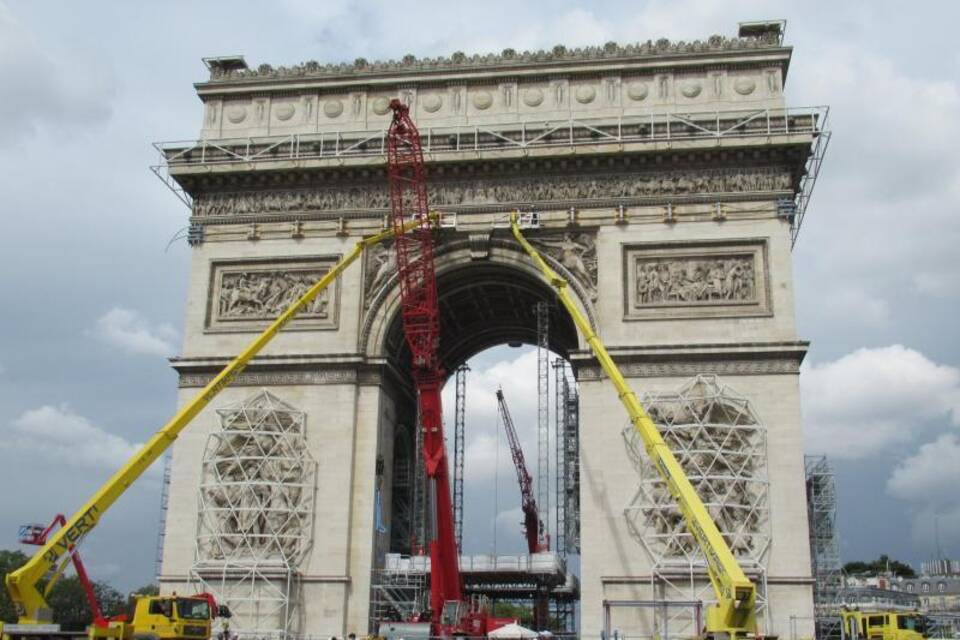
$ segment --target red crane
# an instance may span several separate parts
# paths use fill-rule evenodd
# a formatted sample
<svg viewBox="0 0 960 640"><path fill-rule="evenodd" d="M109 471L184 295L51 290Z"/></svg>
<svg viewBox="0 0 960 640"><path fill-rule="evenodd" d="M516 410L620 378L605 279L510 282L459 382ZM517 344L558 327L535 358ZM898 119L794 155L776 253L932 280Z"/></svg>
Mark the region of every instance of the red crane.
<svg viewBox="0 0 960 640"><path fill-rule="evenodd" d="M497 396L501 417L506 431L513 460L516 470L521 493L524 531L527 542L528 552L532 554L549 550L549 537L545 536L543 523L539 516L538 508L534 496L533 481L527 470L523 453L513 422L506 403L502 389L498 389Z"/></svg>
<svg viewBox="0 0 960 640"><path fill-rule="evenodd" d="M80 558L79 552L74 545L69 545L68 552L73 563L76 573L85 593L92 615L94 626L106 629L112 620L125 620L127 616L119 616L108 619L103 615L91 581ZM36 545L41 546L45 545L50 534L58 526L62 527L67 523L64 514L57 514L51 524L45 527L41 524L24 525L20 527L18 537L20 544Z"/></svg>
<svg viewBox="0 0 960 640"><path fill-rule="evenodd" d="M387 138L388 171L393 225L396 232L395 249L401 297L401 313L404 333L412 355L412 373L418 397L426 475L431 482L435 506L434 539L430 542L432 624L448 626L460 622L458 610L462 596L458 550L456 545L448 463L446 455L442 419L441 391L444 373L439 363L439 311L433 253L433 228L428 208L424 164L419 134L409 115L408 107L394 98L390 104L393 114ZM412 218L420 224L409 233L403 233L403 224ZM457 613L451 616L450 605Z"/></svg>

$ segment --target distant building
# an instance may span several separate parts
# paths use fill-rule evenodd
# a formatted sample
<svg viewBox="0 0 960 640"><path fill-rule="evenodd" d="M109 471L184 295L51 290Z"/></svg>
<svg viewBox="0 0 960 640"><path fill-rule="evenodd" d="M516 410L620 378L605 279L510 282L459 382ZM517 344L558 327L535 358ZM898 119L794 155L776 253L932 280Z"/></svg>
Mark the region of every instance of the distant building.
<svg viewBox="0 0 960 640"><path fill-rule="evenodd" d="M925 576L960 576L960 561L956 560L942 559L937 560L921 562L921 573Z"/></svg>
<svg viewBox="0 0 960 640"><path fill-rule="evenodd" d="M945 611L960 612L960 577L937 575L922 575L916 578L904 579L897 584L899 590L909 594L916 594L919 599L923 609L932 612Z"/></svg>

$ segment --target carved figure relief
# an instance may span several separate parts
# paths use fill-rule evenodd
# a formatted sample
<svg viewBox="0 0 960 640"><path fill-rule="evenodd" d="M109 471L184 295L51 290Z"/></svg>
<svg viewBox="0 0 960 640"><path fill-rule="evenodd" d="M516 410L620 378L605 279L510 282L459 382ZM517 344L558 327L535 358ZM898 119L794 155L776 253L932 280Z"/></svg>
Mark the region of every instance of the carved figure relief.
<svg viewBox="0 0 960 640"><path fill-rule="evenodd" d="M592 234L568 232L558 237L545 236L530 239L532 242L553 258L584 286L590 297L591 301L596 301L598 280L595 238Z"/></svg>
<svg viewBox="0 0 960 640"><path fill-rule="evenodd" d="M209 436L202 463L197 542L198 560L227 563L234 561L269 560L280 561L296 566L309 546L317 465L308 452L305 438L306 414L264 390L240 403L217 410L220 427Z"/></svg>
<svg viewBox="0 0 960 640"><path fill-rule="evenodd" d="M654 245L628 245L624 247L625 288L624 303L625 319L657 319L754 315L770 314L767 282L765 244L761 241L733 241L725 242Z"/></svg>
<svg viewBox="0 0 960 640"><path fill-rule="evenodd" d="M214 330L253 330L270 322L308 291L310 287L328 271L333 260L326 259L277 264L255 262L214 264L207 327ZM336 328L336 293L338 284L334 284L321 293L305 308L298 313L295 324L306 324L312 327Z"/></svg>
<svg viewBox="0 0 960 640"><path fill-rule="evenodd" d="M732 256L727 258L695 259L665 259L637 260L634 306L640 306L686 302L703 302L733 300L738 301L754 301L756 294L752 256Z"/></svg>
<svg viewBox="0 0 960 640"><path fill-rule="evenodd" d="M396 271L396 251L391 241L372 246L366 253L364 268L364 292L363 297L364 309L368 309L376 295L389 281L391 277Z"/></svg>
<svg viewBox="0 0 960 640"><path fill-rule="evenodd" d="M430 188L430 202L437 206L447 206L558 201L579 201L595 199L628 199L648 196L765 191L792 191L792 177L786 169L755 168L700 171L696 170L648 173L565 176L546 176L542 178L494 181L485 180L433 182ZM194 216L226 216L271 212L316 210L325 211L385 209L389 208L389 194L383 186L364 185L323 188L325 189L205 194L194 202Z"/></svg>

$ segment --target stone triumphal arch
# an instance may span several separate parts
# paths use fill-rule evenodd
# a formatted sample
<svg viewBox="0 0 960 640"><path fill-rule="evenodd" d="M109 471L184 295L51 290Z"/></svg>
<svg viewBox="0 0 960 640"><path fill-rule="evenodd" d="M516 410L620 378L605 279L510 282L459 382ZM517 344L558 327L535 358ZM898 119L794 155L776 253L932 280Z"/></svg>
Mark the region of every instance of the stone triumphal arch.
<svg viewBox="0 0 960 640"><path fill-rule="evenodd" d="M445 214L436 257L442 309L442 358L449 371L488 346L536 340L535 302L553 297L503 225L512 209L538 214L539 226L528 234L572 284L576 299L634 386L647 399L762 592L765 624L774 633L786 634L791 616L807 626L812 610L797 372L806 349L794 326L791 253L825 144L823 109L787 108L782 91L791 56L778 23L750 23L736 37L543 51L428 59L250 68L241 57L206 58L210 79L195 85L204 109L199 140L159 145L163 161L155 170L190 208L191 275L182 355L173 360L183 400L195 392L245 343L361 237L384 228L388 206L383 151L390 96L409 103L423 135L432 204ZM238 611L236 626L244 631L337 635L368 630L372 580L388 553L409 553L410 516L402 496L416 441L407 356L398 319L396 277L390 243L369 252L293 323L179 439L171 457L160 580L164 591L210 587ZM549 347L572 362L580 393L581 634L596 635L604 628L651 636L690 612L657 617L651 604L703 596L703 566L624 429L625 414L569 319L553 304Z"/></svg>

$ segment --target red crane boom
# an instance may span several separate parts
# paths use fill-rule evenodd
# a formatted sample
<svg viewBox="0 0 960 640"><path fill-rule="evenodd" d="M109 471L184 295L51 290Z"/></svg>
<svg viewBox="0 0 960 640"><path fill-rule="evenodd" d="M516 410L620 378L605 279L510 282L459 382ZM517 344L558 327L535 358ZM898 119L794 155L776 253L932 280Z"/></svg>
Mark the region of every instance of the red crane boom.
<svg viewBox="0 0 960 640"><path fill-rule="evenodd" d="M449 473L443 433L441 396L443 374L438 357L439 335L439 310L433 252L433 228L429 214L423 157L419 134L409 115L408 107L394 98L390 104L393 114L387 138L388 171L393 225L397 231L395 244L404 333L411 352L413 380L417 389L426 473L431 482L435 506L434 539L430 542L432 623L440 626L445 606L452 603L460 604L462 592L458 553L455 537ZM409 233L402 233L403 223L412 218L420 224ZM460 622L446 620L445 624Z"/></svg>
<svg viewBox="0 0 960 640"><path fill-rule="evenodd" d="M534 497L533 481L527 470L523 453L502 389L498 389L497 394L499 409L508 439L512 457L516 471L521 492L524 531L529 553L535 553L549 550L549 539L545 536L543 523L540 518L536 501Z"/></svg>

